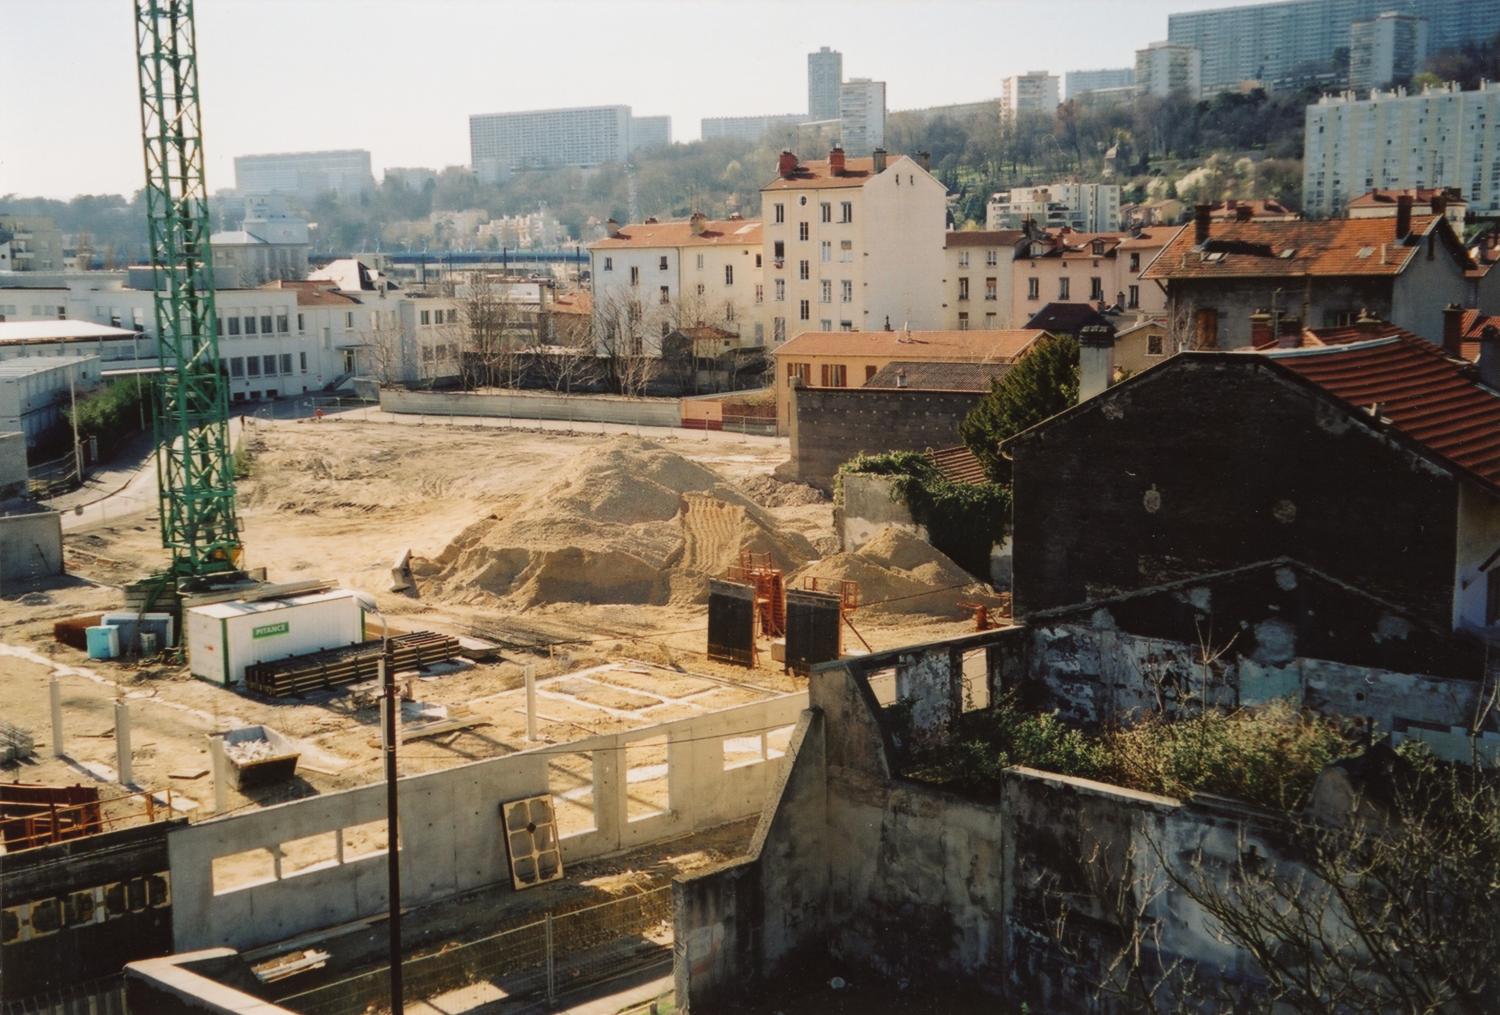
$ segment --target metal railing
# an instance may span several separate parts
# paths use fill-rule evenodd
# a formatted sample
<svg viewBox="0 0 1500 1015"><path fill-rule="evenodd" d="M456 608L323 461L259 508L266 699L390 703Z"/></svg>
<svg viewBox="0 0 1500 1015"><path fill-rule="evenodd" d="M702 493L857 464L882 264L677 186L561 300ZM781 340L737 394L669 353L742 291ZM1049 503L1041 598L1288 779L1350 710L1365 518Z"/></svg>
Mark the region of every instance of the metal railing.
<svg viewBox="0 0 1500 1015"><path fill-rule="evenodd" d="M541 998L552 1004L562 995L646 970L670 968L672 957L670 884L646 892L561 913L547 913L538 919L432 953L403 961L403 994L408 1004L480 982L488 982L509 1001ZM359 1015L389 996L389 970L378 969L277 999L277 1004L303 1015Z"/></svg>

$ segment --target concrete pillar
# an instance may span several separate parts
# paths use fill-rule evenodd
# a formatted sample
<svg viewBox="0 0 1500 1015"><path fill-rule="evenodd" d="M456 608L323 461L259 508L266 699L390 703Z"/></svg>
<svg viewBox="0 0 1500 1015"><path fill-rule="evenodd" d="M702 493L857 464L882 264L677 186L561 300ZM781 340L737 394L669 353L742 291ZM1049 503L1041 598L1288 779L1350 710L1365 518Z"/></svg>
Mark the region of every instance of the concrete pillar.
<svg viewBox="0 0 1500 1015"><path fill-rule="evenodd" d="M54 674L49 681L49 693L51 712L52 752L54 757L64 757L64 732L61 693L61 684L59 678Z"/></svg>
<svg viewBox="0 0 1500 1015"><path fill-rule="evenodd" d="M221 813L228 809L229 767L222 737L210 736L209 740L214 792L214 813Z"/></svg>
<svg viewBox="0 0 1500 1015"><path fill-rule="evenodd" d="M117 762L118 780L120 784L128 786L133 784L132 757L128 703L122 698L115 701L115 734L117 753Z"/></svg>
<svg viewBox="0 0 1500 1015"><path fill-rule="evenodd" d="M526 717L527 739L528 743L534 743L538 740L536 716L536 701L535 668L533 664L525 664L524 669L524 676L526 695Z"/></svg>
<svg viewBox="0 0 1500 1015"><path fill-rule="evenodd" d="M594 813L596 828L613 850L620 847L628 812L628 805L622 759L622 741L618 738L612 738L606 745L593 751Z"/></svg>

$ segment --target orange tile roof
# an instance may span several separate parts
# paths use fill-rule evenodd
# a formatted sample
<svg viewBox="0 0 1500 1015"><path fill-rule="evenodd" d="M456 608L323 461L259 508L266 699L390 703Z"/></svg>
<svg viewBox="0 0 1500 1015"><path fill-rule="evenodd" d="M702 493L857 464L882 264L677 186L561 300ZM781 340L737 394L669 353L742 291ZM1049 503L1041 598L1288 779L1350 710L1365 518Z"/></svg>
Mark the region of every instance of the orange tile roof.
<svg viewBox="0 0 1500 1015"><path fill-rule="evenodd" d="M1449 194L1448 188L1433 188L1419 187L1403 189L1377 189L1369 191L1351 199L1348 203L1350 209L1392 206L1397 205L1399 196L1411 196L1416 206L1429 206L1433 197L1443 195L1450 206L1468 204L1461 196Z"/></svg>
<svg viewBox="0 0 1500 1015"><path fill-rule="evenodd" d="M339 305L359 304L359 300L352 296L338 292L335 283L324 281L275 280L259 287L265 290L278 290L292 289L296 291L298 306Z"/></svg>
<svg viewBox="0 0 1500 1015"><path fill-rule="evenodd" d="M695 234L689 220L634 224L622 226L618 236L604 238L589 245L589 250L606 249L706 246L760 246L762 242L761 222L757 220L731 219L727 220L704 220L702 233Z"/></svg>
<svg viewBox="0 0 1500 1015"><path fill-rule="evenodd" d="M926 450L925 455L943 477L956 484L968 485L985 483L989 481L982 464L965 444L952 447Z"/></svg>
<svg viewBox="0 0 1500 1015"><path fill-rule="evenodd" d="M1437 231L1450 252L1466 269L1474 267L1445 218L1431 215L1413 215L1411 233L1406 243L1396 242L1391 218L1279 221L1211 222L1206 250L1195 246L1195 225L1191 222L1181 228L1141 277L1164 280L1191 278L1396 276L1416 257L1420 240Z"/></svg>
<svg viewBox="0 0 1500 1015"><path fill-rule="evenodd" d="M1448 358L1440 347L1396 328L1383 337L1312 349L1271 350L1258 354L1321 388L1356 412L1379 405L1378 415L1390 421L1390 426L1458 470L1500 493L1500 394L1476 382L1472 367Z"/></svg>
<svg viewBox="0 0 1500 1015"><path fill-rule="evenodd" d="M884 357L912 361L954 360L974 362L1009 362L1023 355L1045 332L1038 330L898 331L802 332L773 351L774 356L847 356Z"/></svg>
<svg viewBox="0 0 1500 1015"><path fill-rule="evenodd" d="M1011 246L1020 241L1025 235L1022 230L1001 230L995 231L972 230L968 231L950 231L946 233L945 248L976 247L990 247Z"/></svg>
<svg viewBox="0 0 1500 1015"><path fill-rule="evenodd" d="M1472 362L1477 361L1480 351L1480 336L1486 327L1495 327L1500 330L1500 315L1485 315L1475 309L1465 310L1460 322L1461 353L1464 358Z"/></svg>
<svg viewBox="0 0 1500 1015"><path fill-rule="evenodd" d="M547 309L555 313L589 316L592 311L592 298L590 293L585 291L579 291L560 295L547 305Z"/></svg>
<svg viewBox="0 0 1500 1015"><path fill-rule="evenodd" d="M796 171L791 177L777 175L762 187L762 191L801 189L846 188L861 187L875 176L873 157L846 157L844 174L835 177L830 171L827 159L800 160ZM905 156L890 153L887 157L887 167L893 166Z"/></svg>

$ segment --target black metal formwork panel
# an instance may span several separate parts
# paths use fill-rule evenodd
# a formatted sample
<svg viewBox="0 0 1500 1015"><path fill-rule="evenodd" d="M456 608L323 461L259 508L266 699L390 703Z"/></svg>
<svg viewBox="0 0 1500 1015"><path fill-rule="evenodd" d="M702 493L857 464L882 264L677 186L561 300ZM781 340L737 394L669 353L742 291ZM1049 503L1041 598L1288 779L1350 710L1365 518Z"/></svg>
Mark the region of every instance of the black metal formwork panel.
<svg viewBox="0 0 1500 1015"><path fill-rule="evenodd" d="M793 589L786 593L786 642L785 657L787 667L796 673L806 675L815 664L839 658L841 651L841 600L837 594Z"/></svg>
<svg viewBox="0 0 1500 1015"><path fill-rule="evenodd" d="M755 601L754 589L748 585L710 578L708 612L708 656L713 659L749 667L754 665Z"/></svg>

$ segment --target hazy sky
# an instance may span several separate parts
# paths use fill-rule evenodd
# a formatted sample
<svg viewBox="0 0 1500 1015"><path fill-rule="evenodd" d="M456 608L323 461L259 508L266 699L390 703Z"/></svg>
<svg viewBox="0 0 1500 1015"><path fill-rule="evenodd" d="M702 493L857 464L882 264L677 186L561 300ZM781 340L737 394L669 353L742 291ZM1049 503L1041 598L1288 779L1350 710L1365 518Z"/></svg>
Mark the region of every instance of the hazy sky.
<svg viewBox="0 0 1500 1015"><path fill-rule="evenodd" d="M1168 12L1237 5L1237 0L648 0L198 0L197 23L209 189L233 186L232 156L245 153L342 148L369 148L377 176L385 166L440 166L467 163L467 117L470 113L609 103L629 103L637 115L670 114L675 140L695 140L703 116L798 112L806 109L806 53L826 44L844 53L844 76L883 79L890 110L996 97L1003 76L1036 68L1053 71L1130 65L1136 48L1166 36ZM0 93L0 193L62 197L83 193L132 193L143 182L131 0L0 0L6 86Z"/></svg>

